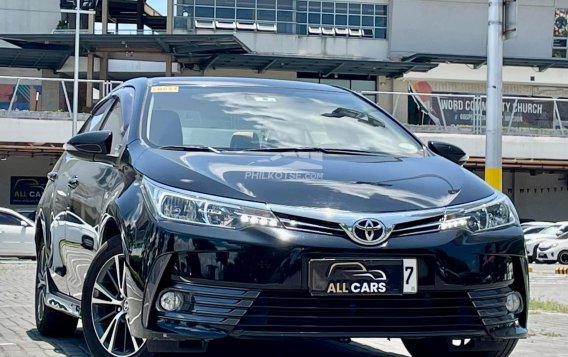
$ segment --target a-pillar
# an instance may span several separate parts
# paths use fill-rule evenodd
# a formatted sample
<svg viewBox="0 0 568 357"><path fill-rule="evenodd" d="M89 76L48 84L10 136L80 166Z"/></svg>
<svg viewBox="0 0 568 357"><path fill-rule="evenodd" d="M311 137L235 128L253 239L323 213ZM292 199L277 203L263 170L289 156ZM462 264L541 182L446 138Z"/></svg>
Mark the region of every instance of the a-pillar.
<svg viewBox="0 0 568 357"><path fill-rule="evenodd" d="M38 110L45 111L57 111L61 109L68 111L64 104L65 102L61 82L59 81L42 81L42 87L41 91L40 102L38 106ZM61 78L60 75L54 73L52 70L44 69L42 72L42 78Z"/></svg>

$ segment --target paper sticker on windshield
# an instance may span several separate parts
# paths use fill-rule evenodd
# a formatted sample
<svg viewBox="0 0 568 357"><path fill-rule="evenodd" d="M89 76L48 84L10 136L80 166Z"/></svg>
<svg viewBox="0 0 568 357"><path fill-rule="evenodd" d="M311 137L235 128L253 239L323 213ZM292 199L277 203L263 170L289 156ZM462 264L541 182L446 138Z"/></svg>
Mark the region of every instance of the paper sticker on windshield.
<svg viewBox="0 0 568 357"><path fill-rule="evenodd" d="M266 97L254 96L253 99L258 102L277 102L277 99L274 97Z"/></svg>
<svg viewBox="0 0 568 357"><path fill-rule="evenodd" d="M153 86L155 87L151 87L151 92L154 93L175 93L179 92L179 86Z"/></svg>

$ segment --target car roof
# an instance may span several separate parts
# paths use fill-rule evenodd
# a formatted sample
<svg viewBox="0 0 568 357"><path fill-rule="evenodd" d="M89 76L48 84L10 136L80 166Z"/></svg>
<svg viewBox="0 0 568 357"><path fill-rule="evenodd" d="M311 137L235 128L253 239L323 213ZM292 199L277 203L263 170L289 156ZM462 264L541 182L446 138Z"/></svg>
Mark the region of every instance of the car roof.
<svg viewBox="0 0 568 357"><path fill-rule="evenodd" d="M308 82L288 80L283 80L259 78L227 77L155 77L148 79L148 84L152 86L163 85L181 85L185 84L190 85L194 85L198 84L203 86L218 87L263 87L292 89L315 90L324 91L343 92L344 89L330 85Z"/></svg>
<svg viewBox="0 0 568 357"><path fill-rule="evenodd" d="M33 224L33 222L28 218L24 216L18 212L12 209L3 207L0 207L0 212L8 213L18 217L19 218L27 221L28 223Z"/></svg>

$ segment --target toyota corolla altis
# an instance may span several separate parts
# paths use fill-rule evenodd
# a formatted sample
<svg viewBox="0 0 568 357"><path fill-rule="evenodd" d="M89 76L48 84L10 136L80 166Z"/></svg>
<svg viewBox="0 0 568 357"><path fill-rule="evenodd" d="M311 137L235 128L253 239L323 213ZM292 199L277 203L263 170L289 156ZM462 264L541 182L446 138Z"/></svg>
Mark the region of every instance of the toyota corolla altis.
<svg viewBox="0 0 568 357"><path fill-rule="evenodd" d="M412 356L509 356L519 339L527 336L528 275L524 241L518 217L509 199L460 166L468 157L456 146L435 142L426 145L368 99L347 90L319 84L253 79L195 77L139 79L126 82L97 104L80 133L65 144L65 152L54 167L38 209L36 227L38 263L36 282L36 317L38 330L45 335L72 334L80 317L89 349L96 356L141 356L160 351L194 352L205 350L210 341L226 338L319 338L382 337L401 338Z"/></svg>

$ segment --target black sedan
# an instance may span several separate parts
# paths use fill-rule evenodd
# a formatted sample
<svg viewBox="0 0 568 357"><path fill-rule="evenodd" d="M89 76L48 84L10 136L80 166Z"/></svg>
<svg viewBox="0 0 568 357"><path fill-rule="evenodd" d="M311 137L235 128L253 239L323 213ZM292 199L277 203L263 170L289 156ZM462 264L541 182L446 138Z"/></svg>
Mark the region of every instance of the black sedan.
<svg viewBox="0 0 568 357"><path fill-rule="evenodd" d="M425 145L381 109L363 97L344 89L311 83L251 79L198 77L137 79L126 82L98 103L79 133L65 145L65 152L55 166L38 208L36 223L37 268L36 289L37 330L46 335L73 334L80 317L87 343L94 356L139 356L162 351L191 352L204 351L210 341L226 338L317 338L384 337L401 338L412 356L509 356L519 339L527 336L528 273L523 236L516 211L509 199L460 166L468 157L453 145L431 142Z"/></svg>

